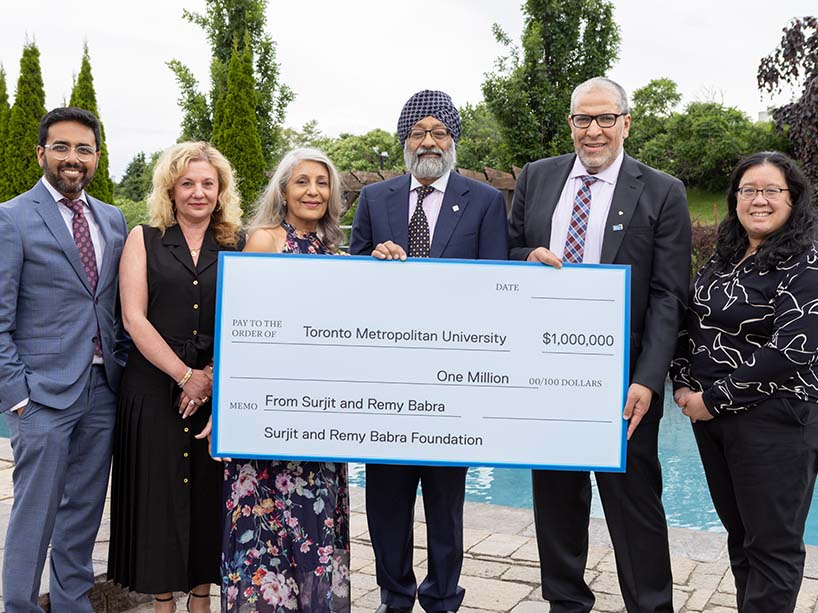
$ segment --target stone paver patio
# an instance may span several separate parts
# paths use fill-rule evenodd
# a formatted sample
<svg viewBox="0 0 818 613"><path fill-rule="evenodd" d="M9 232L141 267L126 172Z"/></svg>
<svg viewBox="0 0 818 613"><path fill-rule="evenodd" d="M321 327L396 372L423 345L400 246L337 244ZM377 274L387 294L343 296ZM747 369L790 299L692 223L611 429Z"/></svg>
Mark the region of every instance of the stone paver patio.
<svg viewBox="0 0 818 613"><path fill-rule="evenodd" d="M460 613L547 613L548 605L540 596L536 546L532 514L529 510L466 502L464 545L466 552L461 583L467 593ZM671 528L670 535L674 582L674 606L678 613L727 613L735 611L735 590L726 555L725 534L675 528ZM373 613L379 604L379 591L376 584L373 554L370 546L364 509L364 490L353 487L351 494L351 557L353 613ZM595 611L609 613L625 611L618 587L615 564L604 520L592 519L590 536L591 546L586 573L587 580L597 596ZM109 529L109 512L107 506L95 549L94 566L99 582L92 595L96 610L109 612L129 610L147 612L152 610L152 604L134 594L125 594L104 581ZM808 547L805 576L796 607L797 613L818 613L818 547ZM11 453L7 438L0 441L0 540L4 537L12 502ZM422 505L418 504L416 511L414 560L418 577L423 576L426 561L425 528ZM41 602L47 606L48 573L47 568L43 578ZM180 594L178 610L185 611L185 598ZM218 598L213 598L212 611L218 611ZM413 613L424 613L417 604Z"/></svg>

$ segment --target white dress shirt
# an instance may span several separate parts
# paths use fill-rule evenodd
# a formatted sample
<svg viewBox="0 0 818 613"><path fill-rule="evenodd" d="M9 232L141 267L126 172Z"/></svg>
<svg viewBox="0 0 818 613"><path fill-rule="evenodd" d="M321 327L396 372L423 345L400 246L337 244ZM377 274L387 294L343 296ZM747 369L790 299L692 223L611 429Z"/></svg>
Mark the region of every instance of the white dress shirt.
<svg viewBox="0 0 818 613"><path fill-rule="evenodd" d="M586 233L582 263L599 264L606 222L609 212L616 183L624 156L624 151L620 151L619 155L609 167L593 175L587 171L577 155L562 192L560 198L553 214L550 241L550 251L559 257L563 257L565 245L575 198L582 184L580 177L588 175L598 179L590 185L591 195L591 204Z"/></svg>

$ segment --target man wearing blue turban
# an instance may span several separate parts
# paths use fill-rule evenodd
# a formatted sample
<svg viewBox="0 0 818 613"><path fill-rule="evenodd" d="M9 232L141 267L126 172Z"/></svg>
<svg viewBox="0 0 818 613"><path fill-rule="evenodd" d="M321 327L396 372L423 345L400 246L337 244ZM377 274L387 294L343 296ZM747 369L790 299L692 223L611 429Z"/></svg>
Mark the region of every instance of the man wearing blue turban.
<svg viewBox="0 0 818 613"><path fill-rule="evenodd" d="M354 255L369 255L386 260L404 260L413 258L507 259L506 210L501 192L488 185L456 173L456 146L461 130L460 117L449 96L441 91L423 90L412 96L403 107L397 126L408 174L364 187L361 193L352 229L350 251ZM461 605L465 591L458 585L463 557L463 513L466 467L368 464L366 468L366 505L370 536L375 554L377 580L381 590L381 605L376 613L410 613L416 597L425 611L432 613L456 611ZM414 507L418 484L422 487L428 545L427 576L418 586L412 568ZM419 301L417 308L424 309L430 306Z"/></svg>

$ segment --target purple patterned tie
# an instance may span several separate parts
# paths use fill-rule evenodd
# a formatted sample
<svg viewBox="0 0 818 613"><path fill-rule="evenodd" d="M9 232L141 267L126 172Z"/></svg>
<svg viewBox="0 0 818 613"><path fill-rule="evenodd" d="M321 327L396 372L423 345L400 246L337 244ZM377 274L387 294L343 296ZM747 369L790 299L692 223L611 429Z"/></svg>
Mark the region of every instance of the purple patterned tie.
<svg viewBox="0 0 818 613"><path fill-rule="evenodd" d="M584 247L591 202L591 194L590 187L597 179L596 177L584 175L580 177L582 184L575 197L563 255L563 262L570 263L582 263L584 255Z"/></svg>
<svg viewBox="0 0 818 613"><path fill-rule="evenodd" d="M86 273L87 279L94 294L98 283L98 272L94 247L91 238L89 225L83 210L84 204L82 200L71 200L64 198L59 201L73 211L72 225L73 229L73 237L79 252L80 258ZM102 356L102 352L99 331L98 329L95 341L95 355Z"/></svg>

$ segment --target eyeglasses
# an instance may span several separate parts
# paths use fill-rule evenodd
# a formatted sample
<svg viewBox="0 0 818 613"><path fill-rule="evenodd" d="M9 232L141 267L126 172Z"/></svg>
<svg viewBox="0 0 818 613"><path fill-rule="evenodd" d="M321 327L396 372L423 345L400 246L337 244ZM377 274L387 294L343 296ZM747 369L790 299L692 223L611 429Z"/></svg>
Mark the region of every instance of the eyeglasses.
<svg viewBox="0 0 818 613"><path fill-rule="evenodd" d="M782 192L789 191L791 190L785 188L771 187L763 188L759 189L751 187L742 187L735 191L742 200L751 200L755 199L756 195L760 193L766 200L775 200L781 197Z"/></svg>
<svg viewBox="0 0 818 613"><path fill-rule="evenodd" d="M52 152L53 156L56 160L63 161L69 157L71 151L74 151L78 160L82 162L88 162L96 156L96 149L93 147L85 145L81 145L74 147L60 143L52 144L43 145L43 149L48 149Z"/></svg>
<svg viewBox="0 0 818 613"><path fill-rule="evenodd" d="M435 141L441 142L446 140L450 133L448 129L444 128L436 128L428 130L420 129L412 129L409 133L408 138L413 141L420 141L425 139L427 133L430 133Z"/></svg>
<svg viewBox="0 0 818 613"><path fill-rule="evenodd" d="M618 118L627 114L628 113L621 113L617 114L611 113L605 113L597 115L575 114L570 116L570 120L574 127L581 129L588 129L594 120L600 128L610 128L614 126Z"/></svg>

